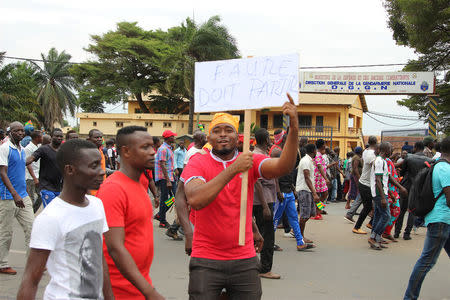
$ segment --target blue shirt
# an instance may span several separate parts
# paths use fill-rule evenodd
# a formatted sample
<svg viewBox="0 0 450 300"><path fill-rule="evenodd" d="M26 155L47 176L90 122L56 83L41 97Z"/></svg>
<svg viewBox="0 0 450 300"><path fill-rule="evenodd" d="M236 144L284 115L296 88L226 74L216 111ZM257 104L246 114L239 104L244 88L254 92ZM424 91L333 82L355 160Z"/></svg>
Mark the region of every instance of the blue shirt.
<svg viewBox="0 0 450 300"><path fill-rule="evenodd" d="M181 170L184 166L184 162L187 150L185 148L181 149L179 146L174 152L175 168L181 168Z"/></svg>
<svg viewBox="0 0 450 300"><path fill-rule="evenodd" d="M28 196L26 188L25 172L26 168L26 157L25 150L21 147L17 148L17 147L9 141L8 142L0 146L0 166L8 166L7 175L11 183L18 194L23 198ZM0 200L12 200L13 198L10 192L0 178Z"/></svg>
<svg viewBox="0 0 450 300"><path fill-rule="evenodd" d="M433 192L436 198L442 190L446 187L450 186L450 164L445 162L441 162L436 164L433 171L432 180ZM437 200L434 207L432 211L426 215L425 220L425 224L426 226L431 223L436 223L440 222L450 225L450 208L447 206L445 194L442 194Z"/></svg>
<svg viewBox="0 0 450 300"><path fill-rule="evenodd" d="M28 135L26 136L22 139L20 143L22 147L26 147L31 141L32 140L30 136Z"/></svg>

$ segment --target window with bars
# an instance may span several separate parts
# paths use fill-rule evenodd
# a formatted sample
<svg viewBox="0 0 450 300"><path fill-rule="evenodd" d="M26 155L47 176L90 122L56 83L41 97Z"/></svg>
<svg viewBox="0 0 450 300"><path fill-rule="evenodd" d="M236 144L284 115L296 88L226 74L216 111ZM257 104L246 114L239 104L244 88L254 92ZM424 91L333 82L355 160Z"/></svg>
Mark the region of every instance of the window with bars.
<svg viewBox="0 0 450 300"><path fill-rule="evenodd" d="M275 114L273 117L273 128L277 129L279 128L283 128L283 115L281 114Z"/></svg>
<svg viewBox="0 0 450 300"><path fill-rule="evenodd" d="M299 127L311 127L312 125L312 116L310 115L299 115Z"/></svg>

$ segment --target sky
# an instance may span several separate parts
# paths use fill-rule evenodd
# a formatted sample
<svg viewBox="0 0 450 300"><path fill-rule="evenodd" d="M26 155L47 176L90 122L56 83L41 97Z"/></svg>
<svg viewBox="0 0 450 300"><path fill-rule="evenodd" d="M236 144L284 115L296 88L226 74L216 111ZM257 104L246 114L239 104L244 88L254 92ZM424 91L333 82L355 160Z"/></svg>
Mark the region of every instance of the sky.
<svg viewBox="0 0 450 300"><path fill-rule="evenodd" d="M251 0L241 1L230 0L226 1L183 0L179 1L152 1L130 0L126 1L104 0L86 0L70 1L50 0L0 1L0 51L6 51L9 56L37 58L54 46L59 51L63 50L72 55L72 61L78 62L93 58L83 50L91 42L90 35L104 33L115 28L117 22L125 21L134 22L146 29L166 29L180 24L189 16L199 23L203 22L213 15L219 15L231 34L236 38L242 57L276 55L300 53L300 67L381 64L405 63L417 57L413 50L396 44L387 25L387 16L381 0L349 0L343 1L327 0L305 1L255 1ZM407 96L366 96L369 111L381 112L409 116L417 116L406 108L397 105L396 101ZM404 128L427 128L421 120L410 126L414 121L396 120L378 117L382 121L393 126L381 124L364 115L363 134L380 134L380 130L388 130ZM401 70L401 66L389 67L332 69L319 70L326 71L390 72ZM123 110L123 105L107 106L107 112L119 112Z"/></svg>

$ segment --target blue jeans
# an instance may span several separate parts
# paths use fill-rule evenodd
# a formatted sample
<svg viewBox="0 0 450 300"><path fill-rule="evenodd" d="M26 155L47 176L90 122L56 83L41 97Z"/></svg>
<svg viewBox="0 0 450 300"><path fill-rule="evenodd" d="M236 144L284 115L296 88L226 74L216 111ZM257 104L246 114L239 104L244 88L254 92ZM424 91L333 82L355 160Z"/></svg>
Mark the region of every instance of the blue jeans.
<svg viewBox="0 0 450 300"><path fill-rule="evenodd" d="M40 191L40 194L44 208L55 198L60 195L60 192L51 191L49 190L44 190L44 189Z"/></svg>
<svg viewBox="0 0 450 300"><path fill-rule="evenodd" d="M169 190L167 186L167 181L164 179L157 181L157 184L160 189L160 206L159 211L160 223L165 223L167 222L166 217L166 212L168 211L168 207L165 203L169 198ZM172 185L172 195L176 195L176 183L171 181Z"/></svg>
<svg viewBox="0 0 450 300"><path fill-rule="evenodd" d="M331 184L332 184L331 201L334 202L336 201L338 188L338 183L336 178L334 179L332 179Z"/></svg>
<svg viewBox="0 0 450 300"><path fill-rule="evenodd" d="M389 205L388 203L385 209L381 205L381 196L377 196L373 198L374 208L374 214L372 224L372 229L371 238L375 239L378 243L381 239L381 236L387 226L390 219L390 214Z"/></svg>
<svg viewBox="0 0 450 300"><path fill-rule="evenodd" d="M299 224L298 219L298 214L295 205L295 197L292 191L289 193L283 193L284 199L282 203L277 202L275 206L274 217L274 230L276 231L277 227L282 216L285 210L288 218L288 221L294 232L295 237L297 242L297 245L300 246L304 245L303 237L301 233Z"/></svg>
<svg viewBox="0 0 450 300"><path fill-rule="evenodd" d="M413 300L418 299L420 292L421 286L426 275L436 262L443 247L450 258L450 225L445 223L430 223L428 227L423 250L421 255L414 267L410 277L407 289L404 296L404 300Z"/></svg>

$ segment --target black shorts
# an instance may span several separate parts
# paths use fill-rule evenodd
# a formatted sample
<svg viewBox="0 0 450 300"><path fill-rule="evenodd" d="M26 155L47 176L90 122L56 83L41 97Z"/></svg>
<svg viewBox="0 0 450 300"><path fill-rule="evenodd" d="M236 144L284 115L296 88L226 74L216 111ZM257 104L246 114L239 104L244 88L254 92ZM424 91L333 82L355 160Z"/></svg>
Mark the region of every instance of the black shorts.
<svg viewBox="0 0 450 300"><path fill-rule="evenodd" d="M190 300L211 300L218 299L223 289L226 289L228 300L257 300L261 299L262 292L261 283L259 276L259 270L260 266L258 258L256 256L252 258L233 260L216 260L192 257L189 266L189 284L188 291Z"/></svg>

